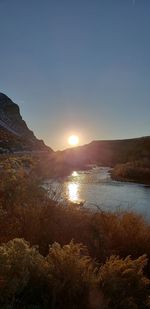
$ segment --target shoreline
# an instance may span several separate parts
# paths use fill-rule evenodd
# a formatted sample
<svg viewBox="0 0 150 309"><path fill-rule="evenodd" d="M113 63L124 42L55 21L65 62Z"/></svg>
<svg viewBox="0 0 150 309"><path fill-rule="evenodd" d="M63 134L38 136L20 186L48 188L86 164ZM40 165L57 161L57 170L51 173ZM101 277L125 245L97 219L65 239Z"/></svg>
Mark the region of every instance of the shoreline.
<svg viewBox="0 0 150 309"><path fill-rule="evenodd" d="M150 187L150 182L148 181L144 181L144 180L139 182L138 180L129 178L125 178L120 176L115 176L112 174L112 170L110 173L112 180L123 182L128 183L126 182L133 183L141 185L145 185Z"/></svg>

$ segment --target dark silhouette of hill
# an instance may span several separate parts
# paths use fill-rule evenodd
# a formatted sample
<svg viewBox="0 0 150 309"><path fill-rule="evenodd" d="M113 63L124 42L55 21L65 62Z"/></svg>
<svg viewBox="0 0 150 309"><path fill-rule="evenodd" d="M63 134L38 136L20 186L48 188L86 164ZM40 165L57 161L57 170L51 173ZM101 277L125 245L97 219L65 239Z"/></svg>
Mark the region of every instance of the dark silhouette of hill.
<svg viewBox="0 0 150 309"><path fill-rule="evenodd" d="M115 140L93 141L86 145L81 146L64 150L56 153L61 161L62 160L72 166L82 168L86 165L90 164L94 164L114 167L117 164L130 162L139 160L150 161L150 138L148 135L147 137L135 138L131 139L119 140Z"/></svg>
<svg viewBox="0 0 150 309"><path fill-rule="evenodd" d="M47 151L51 153L52 149L45 145L43 141L36 138L34 134L28 127L26 123L22 118L20 114L20 110L18 105L14 103L11 99L4 94L0 92L0 153L12 152L25 151Z"/></svg>

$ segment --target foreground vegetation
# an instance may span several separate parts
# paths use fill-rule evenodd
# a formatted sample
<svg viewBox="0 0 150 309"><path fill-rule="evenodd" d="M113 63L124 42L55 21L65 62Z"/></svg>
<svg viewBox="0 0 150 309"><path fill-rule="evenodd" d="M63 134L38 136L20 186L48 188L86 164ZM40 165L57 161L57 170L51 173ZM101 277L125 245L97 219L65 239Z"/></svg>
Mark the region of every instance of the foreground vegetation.
<svg viewBox="0 0 150 309"><path fill-rule="evenodd" d="M0 300L1 308L94 308L149 308L149 298L148 289L150 282L143 273L143 269L147 263L147 259L144 255L137 259L133 260L129 257L122 259L118 257L112 256L106 261L104 265L96 265L86 253L86 248L82 245L71 243L62 247L57 242L49 247L49 252L45 257L41 255L36 247L30 247L28 243L21 239L15 239L5 244L0 246L0 260L1 264L0 275Z"/></svg>
<svg viewBox="0 0 150 309"><path fill-rule="evenodd" d="M119 212L113 213L101 211L92 213L84 209L80 209L77 205L68 203L63 207L57 200L53 201L49 199L47 192L40 186L33 173L25 174L18 169L18 172L6 169L0 182L0 304L0 308L67 308L71 309L78 308L113 308L117 309L150 308L150 226L142 217L131 212Z"/></svg>

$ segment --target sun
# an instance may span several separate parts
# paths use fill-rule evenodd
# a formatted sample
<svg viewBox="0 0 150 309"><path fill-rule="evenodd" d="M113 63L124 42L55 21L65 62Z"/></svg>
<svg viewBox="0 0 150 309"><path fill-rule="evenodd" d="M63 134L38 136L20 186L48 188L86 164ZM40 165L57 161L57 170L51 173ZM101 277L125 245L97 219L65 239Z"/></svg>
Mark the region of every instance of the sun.
<svg viewBox="0 0 150 309"><path fill-rule="evenodd" d="M73 135L69 136L68 140L68 144L71 146L75 146L78 145L79 141L79 137L76 135Z"/></svg>

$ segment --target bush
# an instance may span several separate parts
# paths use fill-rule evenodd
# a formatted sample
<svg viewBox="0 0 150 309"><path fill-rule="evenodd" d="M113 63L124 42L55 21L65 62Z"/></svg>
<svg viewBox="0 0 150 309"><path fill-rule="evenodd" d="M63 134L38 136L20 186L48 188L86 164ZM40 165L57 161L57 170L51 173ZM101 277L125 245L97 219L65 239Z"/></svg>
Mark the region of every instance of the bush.
<svg viewBox="0 0 150 309"><path fill-rule="evenodd" d="M0 246L0 304L9 304L9 303L13 304L17 295L20 294L28 283L30 275L30 268L32 264L36 254L35 248L30 248L28 243L21 239L14 239L14 240Z"/></svg>
<svg viewBox="0 0 150 309"><path fill-rule="evenodd" d="M112 177L117 180L130 181L135 182L139 182L147 184L150 184L150 163L149 161L145 163L144 161L135 161L133 162L128 162L124 164L117 164L113 170L112 173Z"/></svg>
<svg viewBox="0 0 150 309"><path fill-rule="evenodd" d="M89 256L84 254L87 252L85 247L79 244L75 244L72 242L62 248L57 242L50 246L49 253L46 257L41 256L35 247L30 248L29 243L21 239L15 239L1 246L0 247L0 305L2 309L5 306L13 306L13 308L27 308L32 305L36 305L40 308L86 308L88 305L88 298L89 290L93 288L96 282L95 271L92 261Z"/></svg>
<svg viewBox="0 0 150 309"><path fill-rule="evenodd" d="M150 284L150 280L145 277L143 273L143 269L147 263L147 259L145 255L144 255L133 261L129 256L122 260L116 256L111 256L106 262L100 269L99 274L99 285L103 292L107 303L107 308L116 309L129 309L148 308L148 290L147 288Z"/></svg>
<svg viewBox="0 0 150 309"><path fill-rule="evenodd" d="M46 258L48 265L48 274L50 291L52 291L52 308L86 308L88 303L88 298L89 290L94 286L95 280L93 263L88 255L85 255L86 251L86 248L79 244L74 244L72 241L70 244L63 247L61 247L58 243L54 243L50 248L48 256Z"/></svg>

